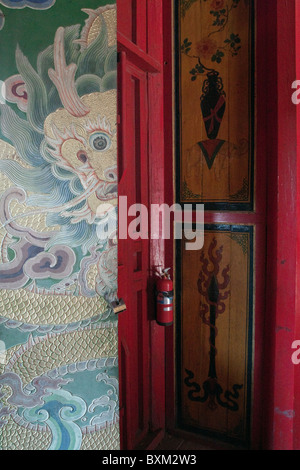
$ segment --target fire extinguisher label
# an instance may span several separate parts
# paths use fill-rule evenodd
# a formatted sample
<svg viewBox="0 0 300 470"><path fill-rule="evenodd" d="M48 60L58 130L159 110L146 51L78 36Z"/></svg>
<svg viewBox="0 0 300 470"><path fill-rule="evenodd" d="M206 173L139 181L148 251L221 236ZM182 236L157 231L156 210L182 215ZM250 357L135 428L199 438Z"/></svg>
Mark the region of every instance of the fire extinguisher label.
<svg viewBox="0 0 300 470"><path fill-rule="evenodd" d="M157 302L161 304L167 305L171 305L173 302L173 297L167 297L165 296L161 293L160 292L157 296Z"/></svg>
<svg viewBox="0 0 300 470"><path fill-rule="evenodd" d="M173 292L158 292L157 295L157 302L160 304L171 305L173 302Z"/></svg>
<svg viewBox="0 0 300 470"><path fill-rule="evenodd" d="M173 324L173 299L174 295L173 286L172 282L170 278L164 278L159 280L156 286L155 292L156 296L156 320L159 325L164 326L169 326Z"/></svg>

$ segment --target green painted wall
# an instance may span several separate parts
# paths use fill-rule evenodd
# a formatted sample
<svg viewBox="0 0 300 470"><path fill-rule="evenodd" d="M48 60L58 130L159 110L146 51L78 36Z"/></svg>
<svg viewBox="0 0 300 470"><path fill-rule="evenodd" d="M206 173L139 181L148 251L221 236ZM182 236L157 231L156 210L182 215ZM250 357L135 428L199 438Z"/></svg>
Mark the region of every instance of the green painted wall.
<svg viewBox="0 0 300 470"><path fill-rule="evenodd" d="M117 200L116 85L117 66L116 57L116 3L108 0L2 0L0 4L0 111L0 448L20 450L80 450L119 449L118 354L117 321L110 305L117 295L117 243L116 236Z"/></svg>

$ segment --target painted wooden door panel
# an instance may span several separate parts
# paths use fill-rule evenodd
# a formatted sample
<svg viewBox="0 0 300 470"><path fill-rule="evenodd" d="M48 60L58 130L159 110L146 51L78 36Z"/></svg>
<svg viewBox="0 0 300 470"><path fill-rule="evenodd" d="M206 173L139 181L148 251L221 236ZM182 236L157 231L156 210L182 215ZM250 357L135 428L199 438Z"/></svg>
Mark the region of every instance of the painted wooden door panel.
<svg viewBox="0 0 300 470"><path fill-rule="evenodd" d="M178 81L180 108L180 201L185 202L195 202L200 200L206 204L207 209L229 208L238 204L243 211L252 207L252 180L253 174L251 132L251 64L252 50L251 33L252 16L249 2L239 1L222 1L208 2L200 1L184 2L179 12L178 53L179 66Z"/></svg>
<svg viewBox="0 0 300 470"><path fill-rule="evenodd" d="M182 269L181 274L182 356L182 420L193 428L198 427L243 440L247 438L251 390L247 371L251 371L252 359L251 331L252 327L252 286L251 277L253 272L252 261L252 228L240 226L211 225L205 227L205 243L201 252L186 251L182 243Z"/></svg>
<svg viewBox="0 0 300 470"><path fill-rule="evenodd" d="M261 63L261 53L254 51L254 1L225 0L208 2L195 0L191 2L182 2L181 8L175 9L177 60L176 72L177 82L177 146L176 199L183 207L185 202L193 203L194 217L197 203L204 203L205 213L204 246L200 251L186 251L183 244L177 244L177 339L177 424L184 429L207 433L251 446L257 420L260 359L264 294L265 180L265 158L261 116L254 118L255 95L261 96L263 84L254 89L255 64Z"/></svg>
<svg viewBox="0 0 300 470"><path fill-rule="evenodd" d="M120 241L121 245L119 260L121 266L120 278L125 275L125 279L121 279L119 295L125 299L127 310L120 317L119 333L121 348L122 379L123 389L121 407L125 407L124 413L125 427L123 437L123 444L125 448L134 448L148 431L149 413L149 407L147 402L149 395L149 362L146 356L149 350L149 322L147 316L147 281L149 270L149 245L148 240L144 240L128 238ZM126 148L123 162L121 165L123 173L121 177L119 195L127 197L128 208L134 204L144 204L148 207L148 188L145 180L142 184L142 177L148 173L147 156L147 87L146 74L126 59L126 53L121 53L122 92L126 90L121 99L124 100L126 117L122 127L123 136L126 135ZM120 217L124 216L123 205L120 209ZM128 225L133 221L134 217L128 217ZM121 114L121 123L124 118Z"/></svg>

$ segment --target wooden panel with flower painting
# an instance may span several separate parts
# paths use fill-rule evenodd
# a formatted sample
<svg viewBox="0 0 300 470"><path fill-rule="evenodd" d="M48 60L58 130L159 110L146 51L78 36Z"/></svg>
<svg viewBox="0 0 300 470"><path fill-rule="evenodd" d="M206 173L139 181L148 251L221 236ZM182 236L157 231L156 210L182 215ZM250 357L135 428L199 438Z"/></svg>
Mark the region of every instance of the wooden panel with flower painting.
<svg viewBox="0 0 300 470"><path fill-rule="evenodd" d="M253 228L249 226L212 225L205 227L204 246L201 251L186 250L184 240L181 246L182 265L181 270L181 307L180 330L181 343L180 350L180 390L179 405L180 423L185 429L212 433L245 443L248 439L250 413L252 350L252 246Z"/></svg>
<svg viewBox="0 0 300 470"><path fill-rule="evenodd" d="M252 193L253 164L252 133L252 56L252 8L250 0L181 0L178 16L178 107L180 118L178 125L178 131L180 138L179 152L180 168L180 182L178 186L179 198L181 202L205 202L206 208L233 210L237 208L244 210L253 210Z"/></svg>

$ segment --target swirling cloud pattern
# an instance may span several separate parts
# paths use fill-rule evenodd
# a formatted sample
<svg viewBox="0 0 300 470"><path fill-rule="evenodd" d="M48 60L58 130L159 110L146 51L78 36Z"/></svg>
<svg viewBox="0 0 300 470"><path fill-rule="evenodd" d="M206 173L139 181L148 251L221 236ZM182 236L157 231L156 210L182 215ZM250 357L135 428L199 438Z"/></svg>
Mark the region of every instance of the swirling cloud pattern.
<svg viewBox="0 0 300 470"><path fill-rule="evenodd" d="M46 279L50 277L54 279L62 279L72 273L76 258L72 249L66 246L61 245L57 245L54 247L50 248L48 252L41 252L26 262L24 266L24 271L29 278L38 279Z"/></svg>
<svg viewBox="0 0 300 470"><path fill-rule="evenodd" d="M53 6L56 0L0 0L0 4L1 4L9 8L18 9L24 8L27 7L34 9L47 9Z"/></svg>
<svg viewBox="0 0 300 470"><path fill-rule="evenodd" d="M0 373L0 413L1 449L72 450L119 450L119 427L117 319L108 303L117 293L117 238L115 233L117 225L116 128L117 45L116 28L116 4L103 5L105 1L94 0L86 2L97 10L83 10L88 16L84 24L61 25L45 50L37 49L39 35L44 35L44 26L56 10L57 17L66 7L64 0L0 0L0 29L3 51L7 44L15 49L15 66L4 83L0 82L0 337L5 343ZM7 20L2 33L5 17L26 16L33 8L40 19L32 30L32 53L37 53L37 62L33 65L17 45L14 33L15 23ZM114 200L110 215L98 206ZM104 167L97 165L103 145L107 145L108 154L100 159ZM69 65L76 74L76 81L68 77ZM82 9L74 0L74 13ZM88 116L81 116L87 107Z"/></svg>

